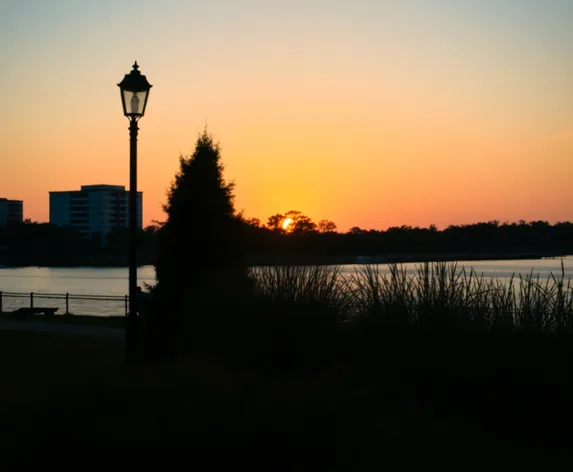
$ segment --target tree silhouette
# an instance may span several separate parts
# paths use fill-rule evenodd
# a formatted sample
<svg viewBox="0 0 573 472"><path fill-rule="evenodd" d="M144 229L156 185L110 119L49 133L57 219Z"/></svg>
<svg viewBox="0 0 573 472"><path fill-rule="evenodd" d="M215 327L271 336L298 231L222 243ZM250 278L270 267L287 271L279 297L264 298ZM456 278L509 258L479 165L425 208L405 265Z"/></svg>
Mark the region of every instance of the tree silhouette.
<svg viewBox="0 0 573 472"><path fill-rule="evenodd" d="M245 223L257 229L262 227L262 224L260 219L258 218L252 217L254 218L248 218L244 219Z"/></svg>
<svg viewBox="0 0 573 472"><path fill-rule="evenodd" d="M230 273L242 277L248 272L241 255L241 228L243 221L240 216L235 214L234 203L234 183L224 181L220 147L206 129L198 137L193 154L189 157L179 156L180 168L168 192L167 204L163 206L168 218L158 231L156 269L157 284L154 293L161 306L157 307L162 326L168 325L173 335L186 324L185 317L196 315L205 307L200 307L208 295L232 285ZM226 298L219 292L219 299Z"/></svg>
<svg viewBox="0 0 573 472"><path fill-rule="evenodd" d="M337 227L335 223L329 220L323 219L324 220L320 220L318 224L318 228L319 232L324 233L332 233L337 231Z"/></svg>
<svg viewBox="0 0 573 472"><path fill-rule="evenodd" d="M189 157L180 156L180 169L168 192L168 202L163 206L167 216L167 220L159 232L158 253L156 272L158 282L173 285L187 284L215 266L220 268L231 265L238 259L237 234L238 224L233 203L234 197L234 182L224 182L219 144L215 143L211 135L205 129L197 140L194 153Z"/></svg>
<svg viewBox="0 0 573 472"><path fill-rule="evenodd" d="M317 231L316 230L316 224L307 216L296 210L291 210L283 214L276 214L269 217L267 223L267 228L279 233L294 234L298 234L298 235ZM283 228L283 224L288 218L292 221L287 228Z"/></svg>
<svg viewBox="0 0 573 472"><path fill-rule="evenodd" d="M316 232L316 224L308 217L304 215L300 215L290 226L292 226L291 234L301 235L308 233Z"/></svg>
<svg viewBox="0 0 573 472"><path fill-rule="evenodd" d="M267 221L267 225L266 225L268 229L279 232L283 232L283 226L282 226L285 219L285 215L281 214L276 214L271 216L270 216Z"/></svg>

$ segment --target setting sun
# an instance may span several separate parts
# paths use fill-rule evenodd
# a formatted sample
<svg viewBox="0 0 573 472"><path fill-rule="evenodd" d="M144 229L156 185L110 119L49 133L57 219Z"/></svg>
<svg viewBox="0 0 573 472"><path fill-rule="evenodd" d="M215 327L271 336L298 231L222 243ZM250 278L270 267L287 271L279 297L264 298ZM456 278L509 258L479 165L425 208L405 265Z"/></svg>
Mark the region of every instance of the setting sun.
<svg viewBox="0 0 573 472"><path fill-rule="evenodd" d="M284 230L288 230L289 226L293 223L293 219L291 218L287 218L283 221L282 226L282 227Z"/></svg>

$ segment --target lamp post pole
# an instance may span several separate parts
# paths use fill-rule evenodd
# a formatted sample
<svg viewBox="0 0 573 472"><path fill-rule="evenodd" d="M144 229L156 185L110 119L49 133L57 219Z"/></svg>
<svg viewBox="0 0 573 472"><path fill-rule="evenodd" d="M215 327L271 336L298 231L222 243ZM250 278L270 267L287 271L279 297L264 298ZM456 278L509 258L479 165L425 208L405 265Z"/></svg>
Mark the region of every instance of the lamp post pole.
<svg viewBox="0 0 573 472"><path fill-rule="evenodd" d="M128 209L129 221L129 309L125 332L126 356L126 362L131 365L135 359L137 350L137 335L136 331L137 325L137 145L138 125L136 117L130 119L130 176L129 209Z"/></svg>
<svg viewBox="0 0 573 472"><path fill-rule="evenodd" d="M124 115L130 120L130 183L128 208L129 244L129 308L126 321L125 338L125 361L128 366L136 360L138 351L137 314L137 238L138 216L137 167L137 148L138 120L144 115L151 85L139 71L139 67L135 61L132 70L119 84Z"/></svg>

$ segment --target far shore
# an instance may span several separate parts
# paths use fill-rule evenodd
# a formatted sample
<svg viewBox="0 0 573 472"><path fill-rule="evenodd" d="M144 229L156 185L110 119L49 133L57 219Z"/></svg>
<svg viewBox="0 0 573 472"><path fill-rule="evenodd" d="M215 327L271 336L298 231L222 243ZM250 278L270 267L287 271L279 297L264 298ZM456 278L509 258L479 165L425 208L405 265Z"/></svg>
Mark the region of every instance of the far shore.
<svg viewBox="0 0 573 472"><path fill-rule="evenodd" d="M253 256L248 260L250 266L255 267L278 265L345 265L368 264L409 263L442 262L525 260L556 259L568 256L563 254L553 254L517 253L513 254L483 253L439 253L437 254L392 254L353 256L331 256L297 255L284 254ZM14 263L4 265L0 262L0 269L35 267L64 268L78 268L82 267L97 268L128 268L125 262L114 264L106 260L106 264L80 263L75 264L65 263L60 264L56 263L42 264L25 263L20 264ZM152 261L137 265L140 267L153 265Z"/></svg>

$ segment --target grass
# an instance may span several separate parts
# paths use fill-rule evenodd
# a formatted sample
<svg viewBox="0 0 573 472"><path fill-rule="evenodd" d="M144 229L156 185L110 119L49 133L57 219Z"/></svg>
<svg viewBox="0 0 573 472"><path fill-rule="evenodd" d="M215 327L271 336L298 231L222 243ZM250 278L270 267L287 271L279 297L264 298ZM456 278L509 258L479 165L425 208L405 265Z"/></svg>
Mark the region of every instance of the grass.
<svg viewBox="0 0 573 472"><path fill-rule="evenodd" d="M0 332L0 363L4 389L0 390L0 425L7 431L26 431L31 424L45 435L55 426L83 438L105 438L110 444L129 438L140 442L181 444L194 449L194 460L206 453L211 461L230 459L239 464L236 454L265 463L266 468L288 470L335 466L359 470L373 464L398 470L447 466L456 470L498 470L539 463L546 469L553 463L565 462L571 421L571 330L573 290L563 275L542 281L532 274L514 278L509 285L501 285L450 264L421 265L412 275L395 264L387 277L372 267L363 267L349 279L342 279L336 267L266 268L253 274L257 289L252 300L207 324L194 324L193 340L202 341L171 365L149 365L124 373L121 368L121 342L42 334ZM250 350L259 356L244 355Z"/></svg>
<svg viewBox="0 0 573 472"><path fill-rule="evenodd" d="M501 455L513 465L537 460L533 454L461 417L438 412L419 401L420 394L397 382L389 382L382 377L358 375L349 363L334 363L319 370L308 368L287 374L258 367L229 368L224 359L216 356L193 356L168 366L139 368L127 373L121 370L122 343L66 335L0 332L0 369L3 381L0 406L0 426L5 447L25 434L28 447L57 433L66 444L88 444L105 439L106 446L132 443L181 447L196 463L206 458L212 466L231 460L234 467L245 465L263 465L270 470L315 470L317 466L361 470L373 465L398 470L420 470L439 465L465 470L493 470ZM558 456L543 459L546 465Z"/></svg>
<svg viewBox="0 0 573 472"><path fill-rule="evenodd" d="M459 269L456 263L425 263L417 268L414 274L408 273L404 266L390 265L390 276L380 273L377 266L364 266L356 271L349 286L348 295L353 301L355 320L381 324L386 330L398 327L429 334L433 332L456 334L481 334L485 332L500 334L527 334L543 336L573 336L573 287L570 280L566 280L563 264L560 277L551 273L545 281L532 272L523 276L514 274L508 284L496 279L487 279L479 275L472 269L468 273L464 268Z"/></svg>
<svg viewBox="0 0 573 472"><path fill-rule="evenodd" d="M45 315L24 315L12 312L4 312L0 314L0 321L11 321L26 322L43 323L80 326L98 326L116 328L124 328L125 324L125 316L110 316L106 317L100 316L76 315L71 314L65 315L43 316Z"/></svg>
<svg viewBox="0 0 573 472"><path fill-rule="evenodd" d="M413 273L398 264L390 265L389 275L382 274L376 266L362 266L350 278L341 276L336 267L270 267L252 274L263 298L270 301L264 313L281 328L271 330L256 316L257 322L243 330L239 324L232 334L249 347L261 350L280 368L295 369L313 362L319 365L332 359L350 362L356 375L406 384L411 391L421 392L425 406L465 417L482 424L496 425L490 430L528 442L532 448L543 442L562 443L573 417L570 400L572 379L569 363L573 355L573 285L565 278L563 264L560 276L552 274L544 280L533 274L515 275L507 285L461 269L454 263L427 263L419 266ZM234 347L236 357L242 352Z"/></svg>
<svg viewBox="0 0 573 472"><path fill-rule="evenodd" d="M319 311L330 314L329 322L351 321L355 324L364 324L369 330L376 329L424 333L475 334L491 333L504 334L531 334L543 336L573 336L573 284L565 276L563 261L560 275L551 274L544 280L532 272L524 275L514 274L508 284L496 279L488 279L472 270L460 269L455 262L422 263L412 274L403 265L389 264L389 275L383 274L376 265L360 266L350 278L343 276L337 266L283 266L258 268L250 273L258 290L257 296L273 303L277 311L282 306L290 306L286 316L294 316L302 312L308 312L305 322Z"/></svg>
<svg viewBox="0 0 573 472"><path fill-rule="evenodd" d="M336 266L268 267L251 272L257 290L250 304L237 315L230 338L226 336L224 344L232 345L235 338L245 345L268 354L274 350L291 360L295 351L302 354L302 362L321 351L327 358L340 349L343 357L362 357L361 362L369 363L370 359L402 353L401 363L452 366L455 362L463 370L463 362L468 362L480 369L490 369L512 357L511 350L514 345L520 363L531 357L529 351L543 357L549 356L548 352L559 351L573 336L573 287L570 280L566 280L563 266L560 276L550 275L545 281L532 274L514 276L508 284L460 269L455 263L425 263L412 272L397 264L390 265L389 275L381 273L377 266L361 266L351 277L343 276ZM420 346L431 346L420 360L411 359L408 353L420 351ZM222 338L227 322L211 330L213 339ZM454 359L448 359L444 353L446 348L458 351ZM478 356L473 354L483 349L490 347ZM563 365L559 357L553 364Z"/></svg>

